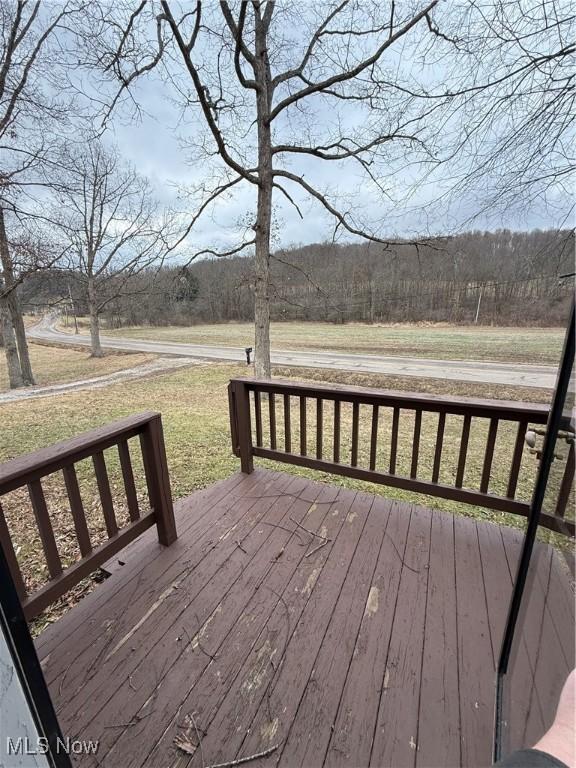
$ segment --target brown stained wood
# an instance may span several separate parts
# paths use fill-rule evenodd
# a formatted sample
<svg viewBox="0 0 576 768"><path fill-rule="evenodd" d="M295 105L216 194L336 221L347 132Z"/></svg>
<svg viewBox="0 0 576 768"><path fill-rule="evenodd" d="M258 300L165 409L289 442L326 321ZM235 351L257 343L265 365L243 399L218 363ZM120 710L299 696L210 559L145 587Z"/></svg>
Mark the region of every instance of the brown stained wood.
<svg viewBox="0 0 576 768"><path fill-rule="evenodd" d="M229 412L229 418L230 434L233 454L237 457L240 457L239 446L239 442L237 420L237 411L235 399L235 390L233 382L229 382L227 389Z"/></svg>
<svg viewBox="0 0 576 768"><path fill-rule="evenodd" d="M488 434L481 479L480 491L484 494L488 492L495 445L497 436L498 424L498 419L492 418L490 421L490 425Z"/></svg>
<svg viewBox="0 0 576 768"><path fill-rule="evenodd" d="M62 726L81 728L90 722L88 703L94 707L102 706L109 698L111 685L119 692L153 648L160 647L161 657L171 661L178 656L184 646L174 646L174 637L194 637L201 623L209 618L251 559L236 546L234 535L223 539L213 556L209 557L209 552L187 552L184 561L173 562L163 578L162 591L149 590L148 594L137 592L130 606L129 614L120 621L114 644L107 635L92 641L91 655L66 673L67 689L66 700L81 703L86 720L82 721L77 717L61 721ZM290 494L279 500L267 495L260 499L245 497L238 503L245 515L242 525L231 528L234 534L240 536L248 553L254 554L255 546L267 541L276 530L273 525L262 531L258 525L264 514L272 510L271 520L278 522L295 499ZM104 686L89 673L95 659L114 677L114 682ZM303 485L300 480L280 484L295 491ZM131 631L136 625L139 629L137 646L128 641L133 637ZM191 599L195 601L195 611L182 610L190 605ZM266 557L263 564L270 568L270 558ZM141 622L143 617L150 617L150 621ZM88 682L83 681L84 675L88 675ZM190 562L191 553L195 559Z"/></svg>
<svg viewBox="0 0 576 768"><path fill-rule="evenodd" d="M386 663L384 682L376 724L370 760L371 764L381 766L409 765L413 763L418 745L418 714L422 669L422 660L426 614L426 600L429 568L431 512L423 508L414 507L412 511L396 608ZM390 738L389 725L393 724L393 738Z"/></svg>
<svg viewBox="0 0 576 768"><path fill-rule="evenodd" d="M307 413L306 404L307 402L305 397L299 398L300 408L300 451L301 455L307 455Z"/></svg>
<svg viewBox="0 0 576 768"><path fill-rule="evenodd" d="M341 408L341 402L338 400L334 400L334 417L333 440L333 460L337 465L340 460L340 430Z"/></svg>
<svg viewBox="0 0 576 768"><path fill-rule="evenodd" d="M571 491L573 486L576 464L574 443L573 441L570 445L563 477L558 498L556 513L559 517L564 517L570 498Z"/></svg>
<svg viewBox="0 0 576 768"><path fill-rule="evenodd" d="M454 515L457 607L458 625L458 661L460 681L467 681L459 686L461 726L462 765L471 766L491 765L493 722L493 705L495 674L483 576L476 525L473 520Z"/></svg>
<svg viewBox="0 0 576 768"><path fill-rule="evenodd" d="M84 557L90 554L92 547L89 533L86 521L86 517L80 492L78 482L74 465L70 465L62 470L70 506L71 513L73 518L76 535L78 541L81 554Z"/></svg>
<svg viewBox="0 0 576 768"><path fill-rule="evenodd" d="M397 447L398 441L399 417L400 411L396 406L393 410L392 426L391 443L390 452L389 471L391 475L394 475L396 471Z"/></svg>
<svg viewBox="0 0 576 768"><path fill-rule="evenodd" d="M262 638L269 655L284 659L276 674L267 659L263 669L256 650L250 655L210 725L205 745L218 763L225 759L227 753L240 751L241 756L253 754L274 717L274 713L278 713L278 737L286 736L284 725L291 722L311 672L343 584L373 500L362 493L357 501L352 493L353 502L349 510L356 515L348 514L331 548L329 557L320 572L309 569L303 595L305 602L300 616L295 616L290 623L290 629L286 630L286 611L281 607L274 622L268 624L268 634ZM250 686L254 676L262 668L264 680L250 695ZM268 712L268 699L270 703L271 721ZM201 762L192 761L191 767Z"/></svg>
<svg viewBox="0 0 576 768"><path fill-rule="evenodd" d="M376 460L377 448L378 432L379 410L378 405L374 405L372 409L371 437L370 442L370 454L369 467L373 472L376 468Z"/></svg>
<svg viewBox="0 0 576 768"><path fill-rule="evenodd" d="M507 535L505 527L477 521L477 527L489 619L494 669L497 665L506 621L513 582L517 572L510 572L503 542L503 534ZM507 722L507 731L510 749L518 749L524 746L524 735L525 727L530 711L531 702L535 710L532 718L542 735L543 722L538 698L534 690L533 670L530 664L524 634L522 628L519 643L515 643L514 656L505 685L506 710L504 717Z"/></svg>
<svg viewBox="0 0 576 768"><path fill-rule="evenodd" d="M244 473L249 474L253 471L251 418L250 411L250 392L243 382L233 380L232 385L234 395L233 399L238 437L238 446L241 463L241 468ZM152 478L152 487L156 482L153 477L154 455L154 444L142 434L141 441L145 463L145 470L148 466L147 475L148 486L150 492L151 484L148 478ZM146 460L147 455L150 459L147 466ZM153 494L158 492L152 488Z"/></svg>
<svg viewBox="0 0 576 768"><path fill-rule="evenodd" d="M351 457L351 466L357 466L358 462L358 448L359 426L359 404L354 402L352 410L352 434Z"/></svg>
<svg viewBox="0 0 576 768"><path fill-rule="evenodd" d="M408 505L392 501L387 526L371 584L378 590L378 611L375 615L364 614L340 700L332 734L326 753L326 764L332 766L369 765L373 731L377 716L383 685L388 686L386 675L386 663L395 612L398 602L398 591L412 508Z"/></svg>
<svg viewBox="0 0 576 768"><path fill-rule="evenodd" d="M62 565L56 543L53 530L40 480L34 480L28 484L29 494L47 564L49 574L51 579L57 578L62 572Z"/></svg>
<svg viewBox="0 0 576 768"><path fill-rule="evenodd" d="M388 390L379 390L335 384L309 384L279 379L265 380L239 378L232 381L240 382L253 390L257 389L262 392L286 393L295 396L304 396L314 399L320 397L327 400L339 400L384 406L438 412L445 412L457 415L469 414L476 417L490 418L496 416L503 420L519 421L524 420L536 424L546 424L550 406L540 404L517 401L494 400L436 395ZM569 421L564 418L563 425Z"/></svg>
<svg viewBox="0 0 576 768"><path fill-rule="evenodd" d="M413 437L413 443L410 478L416 478L417 474L419 453L422 416L422 412L418 409L415 413L415 417Z"/></svg>
<svg viewBox="0 0 576 768"><path fill-rule="evenodd" d="M320 397L317 401L316 416L316 458L321 460L323 456L323 401Z"/></svg>
<svg viewBox="0 0 576 768"><path fill-rule="evenodd" d="M513 499L515 495L524 447L524 440L527 428L527 421L521 421L518 425L516 440L512 460L507 491L507 497Z"/></svg>
<svg viewBox="0 0 576 768"><path fill-rule="evenodd" d="M254 391L254 404L255 420L256 442L257 446L262 446L263 444L262 422L261 403L261 395L259 391Z"/></svg>
<svg viewBox="0 0 576 768"><path fill-rule="evenodd" d="M154 517L150 513L125 527L121 531L93 550L89 556L80 560L62 572L47 584L29 596L23 604L24 612L28 620L37 615L62 595L95 570L108 559L127 545L147 529L154 525Z"/></svg>
<svg viewBox="0 0 576 768"><path fill-rule="evenodd" d="M107 470L103 453L98 451L92 457L101 504L108 537L110 538L116 535L118 530Z"/></svg>
<svg viewBox="0 0 576 768"><path fill-rule="evenodd" d="M176 647L167 640L168 668L161 686L154 692L155 680L147 680L148 685L131 694L127 711L122 711L118 705L107 708L102 728L101 750L111 749L108 760L114 764L128 748L133 762L139 765L144 764L150 749L146 734L147 724L143 721L124 731L106 733L105 724L113 724L127 714L131 717L146 712L146 700L154 693L154 721L158 731L162 730L163 737L149 757L150 762L166 763L170 754L170 764L177 756L173 741L193 701L197 719L207 725L206 707L213 708L215 696L223 696L250 648L259 636L273 612L283 610L279 597L285 592L305 554L296 534L290 535L289 519L304 520L314 531L326 516L330 505L323 503L323 491L318 487L315 497L319 502L310 513L310 504L299 498L283 497L265 518L289 529L268 527L265 546L273 552L283 548L287 556L272 564L270 558L254 557L249 561L244 555L245 568L226 592L220 593L214 579L212 589L206 588L194 599L196 617L186 613L181 617L182 625L177 631L189 635L193 646L199 629L203 651L198 646L195 652L190 652L190 642ZM244 540L249 554L259 553L258 526ZM215 597L222 599L215 613L210 607ZM218 665L211 664L208 650L218 656ZM181 716L175 720L175 701L181 709ZM258 590L258 586L266 576L267 588Z"/></svg>
<svg viewBox="0 0 576 768"><path fill-rule="evenodd" d="M465 503L478 505L491 509L496 509L527 517L530 508L528 503L493 495L486 495L476 491L400 476L365 469L318 459L261 448L254 448L254 456L270 459L285 463L308 467L330 473L427 494ZM572 524L547 515L541 515L540 522L542 526L562 532Z"/></svg>
<svg viewBox="0 0 576 768"><path fill-rule="evenodd" d="M282 745L278 761L281 766L308 765L321 765L332 734L332 724L337 713L340 696L352 658L361 621L373 622L380 608L380 590L374 583L375 570L388 520L389 506L382 500L375 499L331 618L319 652L314 661L314 668L295 712L288 737ZM267 721L267 712L261 712L256 716L265 725ZM276 697L283 696L279 690Z"/></svg>
<svg viewBox="0 0 576 768"><path fill-rule="evenodd" d="M574 666L574 657L567 659L564 651L564 647L551 613L549 605L553 598L551 575L553 551L551 547L544 545L539 547L536 556L531 563L531 569L537 573L533 582L534 586L529 595L524 613L524 631L527 641L536 652L534 657L534 694L531 700L531 709L526 728L526 733L532 735L536 730L533 720L536 710L536 693L542 710L543 730L549 729L553 722L559 697L566 678ZM573 637L574 625L568 631Z"/></svg>
<svg viewBox="0 0 576 768"><path fill-rule="evenodd" d="M26 595L26 589L12 541L2 506L0 503L0 546L2 547L12 579L18 595L21 601L25 599Z"/></svg>
<svg viewBox="0 0 576 768"><path fill-rule="evenodd" d="M128 442L124 440L118 443L118 450L126 497L130 520L133 522L140 518L140 514L139 507L132 466Z"/></svg>
<svg viewBox="0 0 576 768"><path fill-rule="evenodd" d="M432 480L433 483L437 483L439 478L441 463L446 416L446 412L440 412L438 421L437 432L433 465Z"/></svg>
<svg viewBox="0 0 576 768"><path fill-rule="evenodd" d="M467 414L464 418L461 439L458 463L457 468L455 483L456 488L462 488L466 463L471 421L471 416Z"/></svg>
<svg viewBox="0 0 576 768"><path fill-rule="evenodd" d="M236 548L233 533L241 538L254 522L252 515L257 500L253 495L256 488L269 498L277 498L279 493L285 490L290 479L279 473L266 473L265 479L258 475L258 484L252 477L238 473L230 479L238 481L230 485L230 480L216 484L215 490L223 490L224 494L206 495L201 490L189 498L186 504L177 504L179 528L194 544L193 550L177 547L165 548L160 546L153 531L149 531L127 548L127 552L135 548L134 556L128 558L122 570L122 579L107 579L102 588L91 593L91 616L84 623L76 612L68 612L59 620L70 641L68 648L74 655L69 657L64 647L58 654L53 652L60 639L50 628L41 637L39 652L50 657L44 667L44 673L49 684L60 677L76 657L76 648L90 643L90 650L67 671L67 692L70 697L74 690L74 676L82 683L109 640L105 633L92 637L93 623L105 624L122 622L128 604L132 611L145 613L156 598L157 584L172 584L184 570L200 567L206 572L218 566L219 552L216 542L229 541L232 548Z"/></svg>
<svg viewBox="0 0 576 768"><path fill-rule="evenodd" d="M276 429L276 416L275 397L274 393L270 392L268 396L269 412L270 445L271 449L275 450L277 446Z"/></svg>
<svg viewBox="0 0 576 768"><path fill-rule="evenodd" d="M266 582L265 595L259 596L255 606L250 602L245 613L251 618L256 606L256 623L249 621L246 627L239 626L225 641L221 649L220 665L206 665L205 671L193 687L187 686L187 696L182 707L183 712L193 704L207 733L206 752L210 751L215 760L219 749L234 751L234 746L226 737L226 732L233 727L233 718L225 716L232 703L239 699L242 708L237 717L250 718L248 707L253 711L266 688L267 681L274 672L274 661L268 663L267 654L275 656L272 645L275 641L288 643L289 636L310 599L310 574L316 572L321 574L328 563L332 542L315 554L313 560L304 558L287 583L285 575L289 559L272 568ZM304 518L306 526L310 522L311 530L317 530L322 520L330 539L336 539L343 526L347 511L354 496L348 492L340 493L335 502L326 506L324 493L320 492L317 503ZM151 767L167 758L170 764L177 755L173 745L174 723L143 764ZM256 605L270 595L273 599L272 610L265 619ZM257 670L254 684L250 675L252 658L256 660ZM173 702L167 701L167 717L173 720ZM248 685L243 685L248 672ZM251 700L244 706L245 696ZM235 736L242 738L242 733L236 732Z"/></svg>
<svg viewBox="0 0 576 768"><path fill-rule="evenodd" d="M283 397L284 425L284 438L285 452L290 453L291 451L291 410L290 395L285 394Z"/></svg>
<svg viewBox="0 0 576 768"><path fill-rule="evenodd" d="M445 514L434 514L432 518L424 642L418 723L416 766L430 768L461 765L460 728L456 594L453 516Z"/></svg>
<svg viewBox="0 0 576 768"><path fill-rule="evenodd" d="M160 417L157 412L146 412L119 420L34 452L17 457L0 465L0 495L8 492L61 469L65 466L91 456L98 450L102 451L116 444L120 438L127 439L141 432L152 419Z"/></svg>
<svg viewBox="0 0 576 768"><path fill-rule="evenodd" d="M197 492L177 508L180 537L174 547L159 547L152 529L130 545L135 555L47 631L49 641L38 640L50 689L64 731L73 738L99 738L101 745L98 757L102 765L155 766L159 765L202 766L201 757L177 753L173 738L186 728L185 716L192 711L205 736L205 765L256 753L278 738L277 760L287 765L369 765L373 733L376 737L373 765L489 765L489 760L471 752L475 733L488 722L486 745L490 752L493 702L493 645L502 622L503 595L513 580L498 564L503 545L493 538L504 528L454 517L456 538L450 538L452 516L291 476L258 469L250 475L237 474L220 493ZM308 558L315 544L290 518L331 540ZM546 608L551 631L556 634L567 597L556 609ZM463 731L454 734L456 719L450 718L456 693L463 713ZM393 763L378 763L379 741L387 742ZM558 594L551 569L537 576L550 584L550 599ZM564 650L548 637L552 655L565 665ZM457 632L458 663L450 665ZM385 729L377 715L382 705L387 713ZM455 688L454 674L467 683ZM414 749L409 739L415 720Z"/></svg>

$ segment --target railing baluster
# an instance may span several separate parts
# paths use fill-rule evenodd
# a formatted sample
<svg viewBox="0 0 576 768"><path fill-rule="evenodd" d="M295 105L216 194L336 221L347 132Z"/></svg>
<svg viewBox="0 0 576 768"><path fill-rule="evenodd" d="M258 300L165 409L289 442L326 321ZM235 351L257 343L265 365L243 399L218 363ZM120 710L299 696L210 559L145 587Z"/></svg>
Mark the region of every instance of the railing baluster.
<svg viewBox="0 0 576 768"><path fill-rule="evenodd" d="M316 458L321 460L323 455L323 402L322 398L318 398L317 402L316 419Z"/></svg>
<svg viewBox="0 0 576 768"><path fill-rule="evenodd" d="M101 502L107 533L109 538L117 534L118 530L108 476L104 456L102 452L96 452L92 458L96 476L97 485Z"/></svg>
<svg viewBox="0 0 576 768"><path fill-rule="evenodd" d="M26 596L26 589L17 558L3 511L2 505L0 503L0 546L2 547L18 596L22 602Z"/></svg>
<svg viewBox="0 0 576 768"><path fill-rule="evenodd" d="M569 449L566 465L559 493L556 512L556 515L563 518L569 501L575 473L575 463L576 465L574 443L572 442Z"/></svg>
<svg viewBox="0 0 576 768"><path fill-rule="evenodd" d="M376 457L377 445L378 431L379 405L373 405L372 414L371 434L370 455L370 470L375 470L376 464Z"/></svg>
<svg viewBox="0 0 576 768"><path fill-rule="evenodd" d="M507 490L507 497L514 499L518 481L518 477L521 464L525 436L528 425L526 421L521 421L518 425L516 440L512 461Z"/></svg>
<svg viewBox="0 0 576 768"><path fill-rule="evenodd" d="M70 465L63 468L63 475L75 528L76 535L79 545L80 552L83 557L87 556L92 551L92 547L86 521L86 517L80 492L74 465Z"/></svg>
<svg viewBox="0 0 576 768"><path fill-rule="evenodd" d="M357 466L358 462L358 448L359 426L359 404L356 402L353 403L352 418L352 434L351 457L351 466Z"/></svg>
<svg viewBox="0 0 576 768"><path fill-rule="evenodd" d="M480 488L481 493L487 493L489 488L490 476L498 428L498 418L491 418L484 460Z"/></svg>
<svg viewBox="0 0 576 768"><path fill-rule="evenodd" d="M46 559L49 573L51 578L57 578L62 572L62 566L60 557L55 540L51 522L47 508L42 486L39 480L33 480L28 485L29 493L40 536Z"/></svg>
<svg viewBox="0 0 576 768"><path fill-rule="evenodd" d="M394 475L396 471L397 448L398 440L399 418L399 408L395 407L393 409L392 427L391 444L390 453L389 470L390 474Z"/></svg>
<svg viewBox="0 0 576 768"><path fill-rule="evenodd" d="M340 424L341 404L339 400L334 400L334 425L333 456L334 463L339 463L340 459Z"/></svg>
<svg viewBox="0 0 576 768"><path fill-rule="evenodd" d="M471 417L468 413L464 418L460 447L459 457L455 483L456 488L462 488L466 462L471 421Z"/></svg>
<svg viewBox="0 0 576 768"><path fill-rule="evenodd" d="M118 443L118 450L129 512L130 520L135 521L140 518L140 513L129 449L128 442L123 440Z"/></svg>
<svg viewBox="0 0 576 768"><path fill-rule="evenodd" d="M140 439L149 499L151 506L154 511L159 541L163 546L168 546L176 540L177 536L170 482L161 420L159 416L149 421L145 429L140 435ZM252 459L251 450L251 442L248 454L242 440L242 435L246 430L246 420L248 429L247 433L249 442L251 441L248 391L244 390L237 399L237 403L241 404L241 410L239 414L240 445L241 455L248 456L250 464Z"/></svg>
<svg viewBox="0 0 576 768"><path fill-rule="evenodd" d="M254 391L254 403L255 417L256 439L256 445L260 447L263 445L262 434L262 425L261 402L261 396L259 391Z"/></svg>
<svg viewBox="0 0 576 768"><path fill-rule="evenodd" d="M438 421L436 441L432 477L432 482L437 484L439 477L443 446L443 441L446 417L446 412L440 412Z"/></svg>
<svg viewBox="0 0 576 768"><path fill-rule="evenodd" d="M229 419L230 423L230 432L233 454L238 457L240 456L239 447L239 442L237 422L236 391L235 383L231 381L228 386Z"/></svg>
<svg viewBox="0 0 576 768"><path fill-rule="evenodd" d="M284 414L284 426L285 446L285 450L287 453L291 453L291 416L290 399L290 395L286 394L283 396Z"/></svg>
<svg viewBox="0 0 576 768"><path fill-rule="evenodd" d="M272 450L276 450L277 445L276 428L276 417L275 396L271 391L268 396L269 408L270 441L270 445Z"/></svg>
<svg viewBox="0 0 576 768"><path fill-rule="evenodd" d="M3 511L0 504L0 545L4 553L27 619L31 619L148 529L156 525L160 543L167 545L175 541L176 533L160 413L147 412L120 420L49 447L12 460L0 465L0 496L20 488L27 487L49 574L40 588L27 593ZM81 555L77 562L63 567L42 485L43 478L62 472ZM92 459L109 538L97 546L92 547L75 464L88 458ZM131 522L119 530L115 518L110 484L103 452L114 446L118 448ZM140 515L127 441L137 435L140 439L151 509ZM242 410L247 387L233 381L229 389L232 416L234 423L241 423L243 436L248 435L249 450L243 452L252 459L251 439L242 416L238 419L238 401Z"/></svg>
<svg viewBox="0 0 576 768"><path fill-rule="evenodd" d="M299 397L300 405L300 454L306 457L307 453L307 422L306 397Z"/></svg>
<svg viewBox="0 0 576 768"><path fill-rule="evenodd" d="M419 452L419 448L421 428L422 414L421 410L416 410L415 417L413 439L412 461L411 464L411 478L416 478L418 465Z"/></svg>

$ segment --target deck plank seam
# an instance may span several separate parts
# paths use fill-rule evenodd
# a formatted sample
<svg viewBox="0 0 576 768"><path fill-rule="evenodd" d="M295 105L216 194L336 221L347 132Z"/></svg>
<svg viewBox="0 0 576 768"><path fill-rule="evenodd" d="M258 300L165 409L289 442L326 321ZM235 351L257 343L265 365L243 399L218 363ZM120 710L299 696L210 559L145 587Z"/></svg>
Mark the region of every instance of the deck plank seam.
<svg viewBox="0 0 576 768"><path fill-rule="evenodd" d="M234 630L239 619L254 596L257 593L266 577L274 566L274 562L270 562L268 568L260 578L252 593L247 596L247 599L238 618L230 628L218 646L216 654ZM309 499L303 499L300 495L293 498L290 504L283 515L282 520L289 516L293 508L298 501L303 501L306 503L310 503ZM204 674L204 669L198 676L193 685L185 694L183 699L181 705L189 698L198 683ZM145 763L161 742L164 735L164 733L161 738L154 742L144 760ZM266 542L262 542L255 552L253 559L258 559L261 555L262 548ZM286 547L289 541L296 540L296 533L292 532L285 545ZM235 583L241 579L242 573L238 577L230 586L229 591L233 588ZM270 611L271 615L280 601L279 600L274 603ZM316 498L321 494L323 488L319 486L317 489ZM329 509L333 502L328 502L326 512L324 518L328 513ZM266 540L273 536L274 530L272 528ZM168 724L167 729L172 727L174 720ZM300 562L303 558L305 553L303 550ZM253 646L248 649L248 654ZM257 642L259 634L254 642ZM270 510L266 510L264 515ZM262 524L261 520L258 524Z"/></svg>
<svg viewBox="0 0 576 768"><path fill-rule="evenodd" d="M315 662L323 641L331 621L345 583L349 573L350 568L358 547L368 520L369 515L375 500L376 499L372 499L370 506L366 513L366 517L346 569L346 574L342 580L338 593L333 603L331 612L324 631L322 637L318 651L314 659ZM235 755L235 759L239 758L241 752L247 737L252 731L254 722L260 713L261 704L259 704L245 736ZM299 620L296 624L288 642L283 647L283 656L298 627L302 618L302 613ZM268 696L268 690L273 687L274 680L280 667L278 666L276 671L270 680L263 696ZM279 748L281 757L284 746L288 738L293 722L292 720L285 738ZM317 579L305 605L307 605L313 594L321 578L321 574L319 574ZM300 704L304 692L309 681L308 677L299 701ZM345 517L338 533L338 539L344 527ZM323 568L328 562L332 549L332 547L325 561ZM358 494L357 493L351 504L352 507Z"/></svg>
<svg viewBox="0 0 576 768"><path fill-rule="evenodd" d="M324 558L321 569L316 580L316 584L320 579L323 571L329 561L332 551L345 524L347 510L351 508L357 496L357 492L342 488L340 488L336 499L330 503L326 515L328 515L333 506L346 498L347 494L351 497L349 503L345 502L346 506L344 508L342 517L337 534L330 543L331 545L329 551L325 546L318 554L320 559ZM248 658L247 656L244 663L238 670L228 690L216 709L207 727L215 720L218 714L226 702L228 694L244 670L244 665ZM285 647L287 647L297 628L302 615L311 598L312 591L307 597L306 601L302 606L298 617L291 632ZM266 634L268 621L273 614L272 612L257 637L255 645ZM256 708L257 713L267 693L268 686L266 686ZM245 739L243 739L238 750L239 752ZM188 765L193 761L190 761L186 764ZM274 672L273 680L276 675Z"/></svg>
<svg viewBox="0 0 576 768"><path fill-rule="evenodd" d="M412 518L412 507L410 504L409 511L409 518L404 541L404 547L402 551L402 567L398 582L398 588L395 596L393 617L390 626L390 631L388 639L384 668L387 667L397 607L403 570L404 570L404 559L406 555L406 551L410 526ZM379 697L373 729L369 756L368 765L372 765L372 757L379 717L382 701L383 687L381 687Z"/></svg>

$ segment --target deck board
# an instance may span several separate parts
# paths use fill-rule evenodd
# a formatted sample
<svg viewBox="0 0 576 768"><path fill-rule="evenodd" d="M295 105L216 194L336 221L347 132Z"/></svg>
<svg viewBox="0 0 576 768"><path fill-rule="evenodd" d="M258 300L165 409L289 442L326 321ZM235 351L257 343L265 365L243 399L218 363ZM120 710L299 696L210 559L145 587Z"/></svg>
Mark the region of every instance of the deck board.
<svg viewBox="0 0 576 768"><path fill-rule="evenodd" d="M178 541L168 549L159 546L152 528L118 556L123 565L37 640L37 647L65 736L99 740L98 755L73 759L89 768L202 766L242 758L277 745L275 752L253 764L260 766L437 766L490 764L496 662L521 538L510 529L274 471L258 470L248 476L238 474L176 503ZM534 630L522 641L512 693L525 701L511 730L516 740L538 738L548 720L548 710L575 650L565 635L570 616L571 583L546 544L531 605ZM203 748L191 756L176 746L178 737L193 750L199 729Z"/></svg>

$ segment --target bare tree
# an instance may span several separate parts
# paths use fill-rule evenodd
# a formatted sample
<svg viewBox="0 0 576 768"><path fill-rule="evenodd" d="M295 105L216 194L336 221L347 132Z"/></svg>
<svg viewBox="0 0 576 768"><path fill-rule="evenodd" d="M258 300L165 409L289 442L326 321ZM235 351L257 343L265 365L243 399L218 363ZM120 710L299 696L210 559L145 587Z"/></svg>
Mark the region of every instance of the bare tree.
<svg viewBox="0 0 576 768"><path fill-rule="evenodd" d="M443 164L430 179L444 193L433 198L432 210L437 212L450 203L456 207L465 203L467 210L460 210L458 217L461 226L468 226L473 219L493 215L510 218L519 213L546 210L563 227L573 207L575 116L574 66L576 17L573 6L568 0L543 0L525 5L514 0L492 0L488 3L466 0L460 3L438 6L437 22L444 29L453 30L449 48L441 63L444 82L425 88L407 88L407 95L429 104L440 98L449 107L438 119L437 128L444 136ZM432 59L434 52L429 46L421 51L424 58Z"/></svg>
<svg viewBox="0 0 576 768"><path fill-rule="evenodd" d="M51 215L70 247L69 268L84 282L88 299L92 356L102 356L100 337L100 315L105 307L125 291L131 289L131 278L154 265L161 265L168 250L168 239L172 233L170 216L162 212L152 194L148 180L141 176L129 165L122 162L117 150L105 148L99 141L91 141L84 151L75 153L63 166L67 168L67 178L58 191L59 209Z"/></svg>
<svg viewBox="0 0 576 768"><path fill-rule="evenodd" d="M207 138L188 138L188 149L212 159L217 156L222 174L218 182L206 190L188 226L187 235L217 199L244 186L255 201L251 236L227 250L201 249L202 254L226 255L254 249L254 298L256 375L270 377L270 248L273 201L278 194L303 216L302 201L309 199L334 220L334 232L364 238L388 248L393 243L388 226L364 220L357 205L343 202L342 190L331 192L312 182L300 163L337 162L356 184L386 200L392 152L413 162L434 162L430 147L436 137L427 119L439 106L441 99L431 105L406 95L392 70L397 70L403 42L417 27L436 40L441 39L431 16L437 0L421 5L420 10L372 2L358 3L350 0L304 8L257 1L206 7L198 1L193 9L163 0L157 7L143 2L138 6L93 9L91 45L93 61L120 81L120 89L112 101L112 108L139 76L159 67L175 89L185 114L199 113L207 131ZM149 32L154 26L156 45L151 45Z"/></svg>
<svg viewBox="0 0 576 768"><path fill-rule="evenodd" d="M65 57L62 42L54 40L72 16L78 13L82 6L76 2L65 2L55 6L42 5L39 0L0 0L0 33L3 44L0 56L0 307L11 386L29 385L34 383L17 287L24 275L46 266L43 258L34 265L30 258L34 250L27 252L25 267L18 269L12 251L12 244L21 238L21 233L11 236L9 223L18 229L23 221L34 216L34 192L44 186L36 174L50 162L54 140L52 130L57 124L61 134L68 104L63 95L61 72Z"/></svg>

